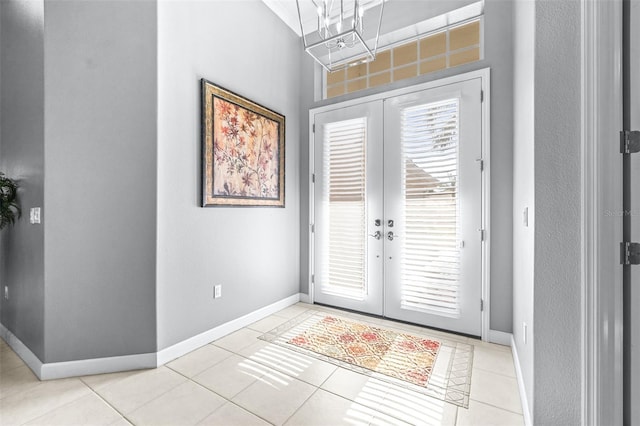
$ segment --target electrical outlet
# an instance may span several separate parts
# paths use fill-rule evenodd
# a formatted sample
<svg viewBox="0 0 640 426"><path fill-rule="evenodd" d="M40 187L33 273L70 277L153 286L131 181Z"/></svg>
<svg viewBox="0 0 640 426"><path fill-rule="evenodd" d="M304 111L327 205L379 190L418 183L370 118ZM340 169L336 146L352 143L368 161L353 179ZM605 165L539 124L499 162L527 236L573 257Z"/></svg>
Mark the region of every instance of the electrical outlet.
<svg viewBox="0 0 640 426"><path fill-rule="evenodd" d="M4 298L8 300L9 298L9 291L8 286L5 285L4 288Z"/></svg>
<svg viewBox="0 0 640 426"><path fill-rule="evenodd" d="M523 323L523 342L526 346L527 342L527 325L524 321Z"/></svg>
<svg viewBox="0 0 640 426"><path fill-rule="evenodd" d="M221 298L222 296L222 285L215 285L214 288L214 299Z"/></svg>

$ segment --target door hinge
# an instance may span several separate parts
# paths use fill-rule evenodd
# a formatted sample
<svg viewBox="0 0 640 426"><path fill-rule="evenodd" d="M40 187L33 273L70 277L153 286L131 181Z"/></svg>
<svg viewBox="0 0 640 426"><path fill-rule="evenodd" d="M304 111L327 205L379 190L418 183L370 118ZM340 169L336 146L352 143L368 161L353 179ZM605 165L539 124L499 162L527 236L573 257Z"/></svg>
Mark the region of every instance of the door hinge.
<svg viewBox="0 0 640 426"><path fill-rule="evenodd" d="M626 242L621 242L621 265L640 265L640 243Z"/></svg>
<svg viewBox="0 0 640 426"><path fill-rule="evenodd" d="M480 98L481 104L484 100L484 92L485 91L481 90L480 94Z"/></svg>
<svg viewBox="0 0 640 426"><path fill-rule="evenodd" d="M481 299L480 308L481 306L481 311L484 311L484 301L485 300Z"/></svg>
<svg viewBox="0 0 640 426"><path fill-rule="evenodd" d="M311 233L315 233L315 224L311 224Z"/></svg>
<svg viewBox="0 0 640 426"><path fill-rule="evenodd" d="M621 153L626 154L636 153L640 152L640 131L630 131L624 130L620 132L620 137Z"/></svg>
<svg viewBox="0 0 640 426"><path fill-rule="evenodd" d="M481 241L485 241L485 230L483 229L479 229Z"/></svg>
<svg viewBox="0 0 640 426"><path fill-rule="evenodd" d="M315 133L315 129L316 129L315 123L313 123L312 126L312 133Z"/></svg>
<svg viewBox="0 0 640 426"><path fill-rule="evenodd" d="M312 176L312 183L315 183L315 173L313 173Z"/></svg>
<svg viewBox="0 0 640 426"><path fill-rule="evenodd" d="M315 283L315 274L312 274L311 277L311 283Z"/></svg>
<svg viewBox="0 0 640 426"><path fill-rule="evenodd" d="M484 160L480 158L479 158L475 160L477 161L475 162L478 162L480 169L481 173L484 169Z"/></svg>

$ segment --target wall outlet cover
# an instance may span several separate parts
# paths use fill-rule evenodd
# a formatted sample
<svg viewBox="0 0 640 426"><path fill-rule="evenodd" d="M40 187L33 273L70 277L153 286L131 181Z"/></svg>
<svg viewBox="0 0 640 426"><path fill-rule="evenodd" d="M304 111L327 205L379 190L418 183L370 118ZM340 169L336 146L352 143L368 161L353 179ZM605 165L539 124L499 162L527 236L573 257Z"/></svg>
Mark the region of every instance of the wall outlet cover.
<svg viewBox="0 0 640 426"><path fill-rule="evenodd" d="M214 288L214 298L219 298L223 295L221 293L222 291L222 285L215 285Z"/></svg>

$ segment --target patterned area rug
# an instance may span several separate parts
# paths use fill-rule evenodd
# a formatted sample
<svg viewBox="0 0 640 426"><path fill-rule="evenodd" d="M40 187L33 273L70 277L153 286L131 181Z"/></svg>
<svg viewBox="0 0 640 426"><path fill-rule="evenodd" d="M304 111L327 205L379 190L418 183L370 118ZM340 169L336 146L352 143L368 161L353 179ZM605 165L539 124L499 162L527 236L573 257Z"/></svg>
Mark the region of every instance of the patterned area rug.
<svg viewBox="0 0 640 426"><path fill-rule="evenodd" d="M337 315L314 311L309 311L291 320L279 327L263 335L261 339L338 365L351 370L400 385L406 388L432 396L460 406L467 407L468 403L473 352L471 345L435 337L420 333L411 334L345 318Z"/></svg>

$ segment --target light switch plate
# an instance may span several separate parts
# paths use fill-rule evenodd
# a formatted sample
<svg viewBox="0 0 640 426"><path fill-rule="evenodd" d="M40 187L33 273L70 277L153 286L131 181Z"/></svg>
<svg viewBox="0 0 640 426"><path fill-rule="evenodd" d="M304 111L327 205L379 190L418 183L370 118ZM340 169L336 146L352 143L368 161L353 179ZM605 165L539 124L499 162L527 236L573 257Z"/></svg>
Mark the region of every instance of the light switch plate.
<svg viewBox="0 0 640 426"><path fill-rule="evenodd" d="M35 207L30 209L30 223L33 224L40 224L41 222L41 208L39 207Z"/></svg>

